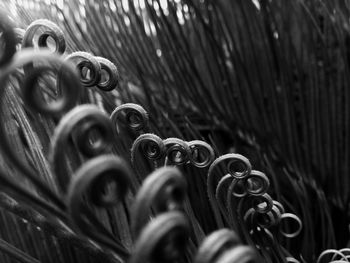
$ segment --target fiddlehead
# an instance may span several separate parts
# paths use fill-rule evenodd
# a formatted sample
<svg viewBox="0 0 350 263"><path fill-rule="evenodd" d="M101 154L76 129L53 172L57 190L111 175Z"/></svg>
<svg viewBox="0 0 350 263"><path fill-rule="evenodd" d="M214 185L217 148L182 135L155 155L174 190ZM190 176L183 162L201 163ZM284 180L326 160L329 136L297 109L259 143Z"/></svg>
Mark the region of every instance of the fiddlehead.
<svg viewBox="0 0 350 263"><path fill-rule="evenodd" d="M194 263L211 263L216 262L217 259L222 253L230 248L240 244L240 239L235 232L227 229L222 229L214 232L207 236L200 246L194 259Z"/></svg>
<svg viewBox="0 0 350 263"><path fill-rule="evenodd" d="M327 262L328 263L345 263L349 262L350 258L350 249L348 248L345 248L337 250L335 249L328 249L322 252L317 259L317 263ZM328 260L325 259L329 258L328 259Z"/></svg>
<svg viewBox="0 0 350 263"><path fill-rule="evenodd" d="M0 73L0 85L4 87L8 86L8 82L11 74L15 73L18 68L40 62L46 65L37 66L27 71L20 93L23 94L24 100L28 106L48 115L60 115L69 109L74 106L79 96L79 91L80 84L75 73L74 69L61 58L47 51L39 51L25 50L16 54L11 63L4 68ZM63 203L57 195L40 180L35 171L19 158L14 151L8 137L8 133L5 129L5 125L0 125L0 135L3 139L1 149L9 160L14 164L16 168L30 180L37 188L40 192L50 198L58 206L63 207ZM42 73L47 71L58 72L57 75L61 82L65 84L61 86L60 97L55 101L48 104L39 99L31 92L36 89L36 85ZM4 98L5 88L0 89L0 97Z"/></svg>
<svg viewBox="0 0 350 263"><path fill-rule="evenodd" d="M33 47L46 48L50 48L50 40L53 40L54 44L53 50L55 53L62 54L65 52L66 47L66 43L64 35L62 30L54 23L48 20L44 19L39 19L31 23L27 28L23 37L22 44L22 48ZM37 43L33 43L36 39Z"/></svg>
<svg viewBox="0 0 350 263"><path fill-rule="evenodd" d="M263 173L256 171L252 171L251 174L246 177L242 180L247 190L247 195L240 200L237 208L232 207L232 193L234 185L235 184L231 183L227 196L228 207L230 207L229 212L230 219L233 220L237 219L240 224L239 228L249 243L256 244L257 247L264 256L264 258L276 258L276 260L286 260L286 254L284 249L280 243L276 241L274 237L275 231L270 232L270 229L276 229L284 236L290 238L297 236L302 231L302 224L300 219L294 214L286 213L282 204L272 199L271 196L266 193L269 186L269 180ZM285 221L290 220L296 221L297 225L296 229L291 231L289 227L284 230L282 222L283 217ZM272 242L265 242L268 240ZM251 188L253 184L255 186Z"/></svg>
<svg viewBox="0 0 350 263"><path fill-rule="evenodd" d="M257 226L264 228L270 228L274 226L279 226L278 229L280 233L284 236L288 238L293 238L299 235L302 230L302 223L298 216L294 214L290 213L285 213L283 205L276 201L272 199L270 195L262 191L260 195L256 195L252 194L244 199L240 201L237 209L239 214L236 216L240 217L240 215L245 209L246 211L243 217L245 223L247 224L248 228L253 228ZM284 227L287 221L289 221L288 227L292 225L291 222L295 222L295 227L294 231ZM235 215L231 214L231 218L235 218ZM228 201L230 206L232 204ZM232 212L234 209L229 210Z"/></svg>
<svg viewBox="0 0 350 263"><path fill-rule="evenodd" d="M74 64L79 74L81 83L85 87L92 87L98 84L100 80L101 76L101 65L98 60L94 56L89 53L80 51L76 52L73 52L64 59L69 61Z"/></svg>
<svg viewBox="0 0 350 263"><path fill-rule="evenodd" d="M31 69L25 74L22 87L23 98L27 105L40 113L48 115L60 115L75 106L80 96L81 86L77 78L76 72L72 66L61 59L46 52L38 52L34 53L28 50L20 52L20 57L17 61L21 61L23 65L28 65L32 64L31 60L34 58L35 61L41 61L46 63L50 63L49 65L45 64L37 65ZM56 80L57 92L61 97L49 103L44 102L44 96L38 96L38 91L42 86L42 80L44 80L45 74L55 76L55 71L57 71L57 82ZM45 89L51 88L55 89L46 85ZM44 84L50 85L46 80ZM55 64L57 64L58 69L55 69ZM51 81L51 85L55 83Z"/></svg>
<svg viewBox="0 0 350 263"><path fill-rule="evenodd" d="M135 161L137 151L139 150L144 156L151 160L158 160L162 158L164 156L165 152L165 147L162 139L156 135L155 134L147 133L148 134L143 134L138 137L134 142L131 151L132 156L131 160L135 165L136 159Z"/></svg>
<svg viewBox="0 0 350 263"><path fill-rule="evenodd" d="M131 103L127 103L119 106L113 111L110 117L113 124L113 128L114 128L117 135L121 132L121 129L126 129L134 133L142 133L148 131L149 119L148 113L144 109L143 107L137 104Z"/></svg>
<svg viewBox="0 0 350 263"><path fill-rule="evenodd" d="M189 145L184 141L180 139L176 138L168 138L163 141L166 150L165 151L165 165L182 165L186 163L190 160L191 152Z"/></svg>
<svg viewBox="0 0 350 263"><path fill-rule="evenodd" d="M269 180L266 175L259 171L253 170L248 175L243 178L236 178L232 179L226 193L226 205L227 217L229 222L237 232L243 230L242 227L237 225L237 223L241 223L242 212L252 207L253 211L257 211L259 213L265 213L269 212L272 208L273 202L272 198L266 193L268 189L269 185ZM233 198L244 198L240 199L238 207L234 205Z"/></svg>
<svg viewBox="0 0 350 263"><path fill-rule="evenodd" d="M266 193L262 195L258 196L246 196L239 201L237 209L232 207L232 199L233 198L229 197L230 193L228 193L228 204L232 209L229 210L230 219L238 218L238 222L242 224L241 226L244 231L246 226L243 225L243 221L248 225L248 229L257 225L264 227L265 224L269 226L275 225L279 219L274 217L273 218L274 214L270 213L273 207L273 200L270 195Z"/></svg>
<svg viewBox="0 0 350 263"><path fill-rule="evenodd" d="M213 210L217 223L219 227L223 227L223 223L218 206L214 193L217 184L223 175L229 174L235 179L241 179L249 175L251 171L251 165L248 159L242 155L236 154L227 154L217 158L210 166L208 171L207 178L207 189L209 200ZM215 174L216 169L220 171L220 175Z"/></svg>
<svg viewBox="0 0 350 263"><path fill-rule="evenodd" d="M189 142L188 143L191 151L190 160L191 164L192 164L197 167L202 168L209 166L214 161L215 155L213 148L207 143L203 141L199 140L194 140Z"/></svg>
<svg viewBox="0 0 350 263"><path fill-rule="evenodd" d="M65 146L68 146L69 139L73 138L74 141L78 149L84 156L91 157L107 152L112 145L114 136L110 120L106 114L93 105L82 105L76 107L63 117L56 128L52 141L51 147L50 162L52 166L60 187L63 192L65 192L69 178L67 178L67 173L62 169L65 165ZM97 136L94 139L93 135Z"/></svg>
<svg viewBox="0 0 350 263"><path fill-rule="evenodd" d="M99 83L97 83L97 86L100 90L105 91L111 91L117 87L119 82L119 73L117 67L109 60L105 58L101 57L95 57L96 60L100 63L101 69L101 75Z"/></svg>
<svg viewBox="0 0 350 263"><path fill-rule="evenodd" d="M231 201L233 197L240 198L244 197L247 195L260 196L267 192L270 184L268 179L266 175L259 171L252 170L248 175L241 179L232 177L230 174L228 174L221 178L217 186L215 194L216 200L224 218L228 224L233 226L236 231L237 227L234 221L235 217L233 213L234 208L231 208Z"/></svg>
<svg viewBox="0 0 350 263"><path fill-rule="evenodd" d="M115 251L123 260L129 253L121 243L114 239L112 235L102 234L104 230L99 224L96 218L86 203L90 203L99 208L106 208L114 205L126 195L130 184L131 171L123 160L113 155L102 155L86 162L80 167L71 180L67 194L66 200L69 214L76 228L85 235Z"/></svg>
<svg viewBox="0 0 350 263"><path fill-rule="evenodd" d="M178 211L171 211L160 215L155 218L145 226L136 241L132 254L128 263L138 263L146 261L158 263L166 261L167 262L173 262L182 258L185 253L186 247L188 243L189 229L189 223L183 214Z"/></svg>
<svg viewBox="0 0 350 263"><path fill-rule="evenodd" d="M280 229L280 233L284 236L288 238L293 238L299 235L302 230L303 225L302 222L299 217L294 214L290 213L283 213L280 218L281 225ZM297 225L295 229L290 232L286 230L283 229L283 223L284 223L288 220L290 220L295 221L295 222ZM287 224L290 225L292 224Z"/></svg>
<svg viewBox="0 0 350 263"><path fill-rule="evenodd" d="M144 159L145 157L149 160L153 161L153 167L149 167L149 164L146 169L150 170L158 166L157 162L163 158L165 154L165 146L162 139L158 136L150 133L146 133L139 136L133 143L131 150L131 162L137 173L139 181L141 182L146 173L138 167L142 165L140 164L145 164Z"/></svg>
<svg viewBox="0 0 350 263"><path fill-rule="evenodd" d="M199 248L195 258L194 263L208 263L231 262L253 262L256 258L256 254L253 248L246 246L242 245L240 240L236 233L230 230L226 229L221 229L210 234L202 243Z"/></svg>
<svg viewBox="0 0 350 263"><path fill-rule="evenodd" d="M268 177L263 173L259 171L253 170L252 170L250 174L243 179L243 183L246 190L247 194L255 196L259 196L265 194L269 188L270 184Z"/></svg>
<svg viewBox="0 0 350 263"><path fill-rule="evenodd" d="M148 222L151 207L156 214L172 210L182 210L186 194L186 181L178 169L174 167L164 167L156 170L146 178L137 194L132 210L132 220L131 224L134 237L137 237L141 229Z"/></svg>

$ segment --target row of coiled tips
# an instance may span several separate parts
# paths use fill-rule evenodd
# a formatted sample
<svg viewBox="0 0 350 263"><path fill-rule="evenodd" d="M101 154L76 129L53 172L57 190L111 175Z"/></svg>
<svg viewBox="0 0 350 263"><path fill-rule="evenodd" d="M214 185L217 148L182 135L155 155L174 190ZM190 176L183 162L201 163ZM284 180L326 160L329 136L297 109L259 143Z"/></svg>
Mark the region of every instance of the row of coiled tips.
<svg viewBox="0 0 350 263"><path fill-rule="evenodd" d="M185 141L179 138L162 138L152 132L147 112L140 105L129 103L120 105L109 115L94 105L76 105L86 102L82 99L83 87L96 87L101 91L110 91L118 87L119 75L116 66L107 59L80 51L65 55L66 45L63 32L53 23L47 20L38 20L29 25L26 30L15 29L5 16L0 16L0 29L5 51L0 59L0 98L13 76L19 72L23 77L22 85L18 91L27 107L40 113L60 119L52 138L49 159L51 171L59 187L58 193L47 187L32 168L25 164L14 152L4 126L0 126L0 135L4 140L2 151L11 162L37 189L46 198L31 200L42 213L50 215L55 214L61 222L114 252L117 260L127 260L132 263L144 261L176 261L180 259L190 259L197 263L228 262L248 262L258 260L256 250L265 258L271 249L276 249L275 257L290 262L299 262L276 243L277 232L288 238L298 237L302 230L302 221L294 214L285 212L284 206L269 195L270 180L264 173L253 169L248 159L241 155L232 153L219 156L207 142L200 140ZM207 170L207 193L217 226L222 229L202 238L191 233L191 226L197 222L187 215L191 207L186 200L186 186L189 182L179 169L188 165ZM100 223L93 209L98 208L109 209L126 197L130 188L135 196L130 209L130 227L134 245L129 249ZM84 162L75 169L69 169L64 146L73 142L73 148L85 157ZM128 134L131 144L123 142L126 150L130 150L130 163L116 156L115 140L123 133ZM54 102L47 100L47 96L38 96L38 86L48 90L54 90ZM282 228L281 223L292 219L298 226L292 231ZM347 251L342 251L331 258L333 262L339 257L348 262ZM140 169L140 165L145 159L150 161L149 170ZM20 189L9 179L12 190L20 194ZM43 83L42 79L49 75L51 80ZM51 46L51 40L54 44L51 50L45 50ZM199 245L198 251L193 248L194 244ZM248 244L244 245L241 239Z"/></svg>

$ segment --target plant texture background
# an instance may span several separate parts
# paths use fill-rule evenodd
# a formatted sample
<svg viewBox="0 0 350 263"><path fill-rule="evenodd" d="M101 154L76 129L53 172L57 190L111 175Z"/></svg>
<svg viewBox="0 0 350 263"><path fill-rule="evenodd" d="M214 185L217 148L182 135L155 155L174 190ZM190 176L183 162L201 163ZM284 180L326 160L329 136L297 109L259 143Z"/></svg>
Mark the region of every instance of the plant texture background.
<svg viewBox="0 0 350 263"><path fill-rule="evenodd" d="M63 30L67 43L67 54L80 50L107 58L117 65L120 77L118 88L109 94L96 90L84 91L85 102L95 103L109 115L119 104L132 102L142 105L150 116L150 129L162 138L177 137L187 141L199 139L209 142L218 155L235 152L245 155L255 168L267 174L271 182L271 195L302 220L304 226L301 234L293 239L279 238L294 258L312 263L324 249L345 247L349 239L349 224L350 114L349 66L350 60L350 3L346 0L259 0L255 1L243 0L76 0L39 1L31 0L2 0L0 7L6 10L18 28L25 28L36 19L50 19ZM4 196L1 200L4 209L0 221L6 227L0 229L2 238L45 262L80 262L92 260L79 249L66 244L61 232L54 233L36 230L46 224L34 215L28 215L18 210L15 216L7 212L17 208L15 202ZM15 122L5 122L10 127L19 127L15 142L19 154L33 166L40 170L40 174L54 189L57 185L48 174L47 155L56 120L43 120L42 116L18 107L3 108L5 119L17 118ZM186 167L188 178L188 194L195 216L206 235L218 227L207 199L205 180L206 170ZM128 134L118 142L117 153L129 160L129 150L137 135ZM108 213L101 215L101 220L111 220L122 236L120 222ZM8 105L16 105L17 95L10 89L4 99ZM124 244L132 244L125 233ZM3 167L10 170L6 161L1 161Z"/></svg>

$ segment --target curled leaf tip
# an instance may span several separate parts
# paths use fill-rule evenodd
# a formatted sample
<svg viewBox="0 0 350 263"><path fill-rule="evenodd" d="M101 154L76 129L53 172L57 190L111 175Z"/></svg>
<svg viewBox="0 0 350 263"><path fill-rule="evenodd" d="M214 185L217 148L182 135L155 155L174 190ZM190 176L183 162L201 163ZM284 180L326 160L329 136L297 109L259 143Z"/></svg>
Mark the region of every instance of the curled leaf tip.
<svg viewBox="0 0 350 263"><path fill-rule="evenodd" d="M52 21L45 19L38 19L33 22L29 25L25 31L22 42L22 48L32 47L45 48L53 49L53 52L60 54L64 54L66 47L66 42L63 31L54 23ZM52 44L55 47L51 47ZM36 43L34 42L36 39Z"/></svg>

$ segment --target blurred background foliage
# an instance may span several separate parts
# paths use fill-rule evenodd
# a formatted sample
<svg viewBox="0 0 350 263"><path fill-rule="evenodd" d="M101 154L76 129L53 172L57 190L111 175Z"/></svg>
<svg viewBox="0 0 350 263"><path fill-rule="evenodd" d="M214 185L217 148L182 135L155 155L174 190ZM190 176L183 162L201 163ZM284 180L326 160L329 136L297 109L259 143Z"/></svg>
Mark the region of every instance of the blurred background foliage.
<svg viewBox="0 0 350 263"><path fill-rule="evenodd" d="M161 137L178 137L186 140L203 139L211 143L218 154L237 152L248 157L255 168L264 171L271 179L273 196L302 219L304 229L301 235L287 243L286 248L297 258L301 257L310 263L323 249L346 246L349 238L349 206L350 120L349 116L350 98L349 80L350 46L350 2L346 0L255 0L73 0L2 0L0 7L8 11L16 26L24 29L35 19L46 18L58 24L65 33L69 53L78 50L86 51L108 58L117 65L121 77L118 89L107 94L97 90L89 90L89 99L110 114L116 106L126 102L133 102L142 105L149 113L152 130ZM193 201L199 193L203 201L193 203L196 216L207 234L215 228L206 199L205 183L198 177L205 177L205 171L189 171L189 196ZM2 212L0 222L8 227L0 229L1 235L29 252L25 246L32 242L22 238L39 238L43 233ZM48 136L38 136L44 148L37 150L41 153L47 151ZM23 227L29 234L18 239L8 233L21 233ZM66 251L65 243L46 243ZM56 257L42 262L62 262ZM79 251L73 255L79 259ZM79 262L75 257L71 262Z"/></svg>

